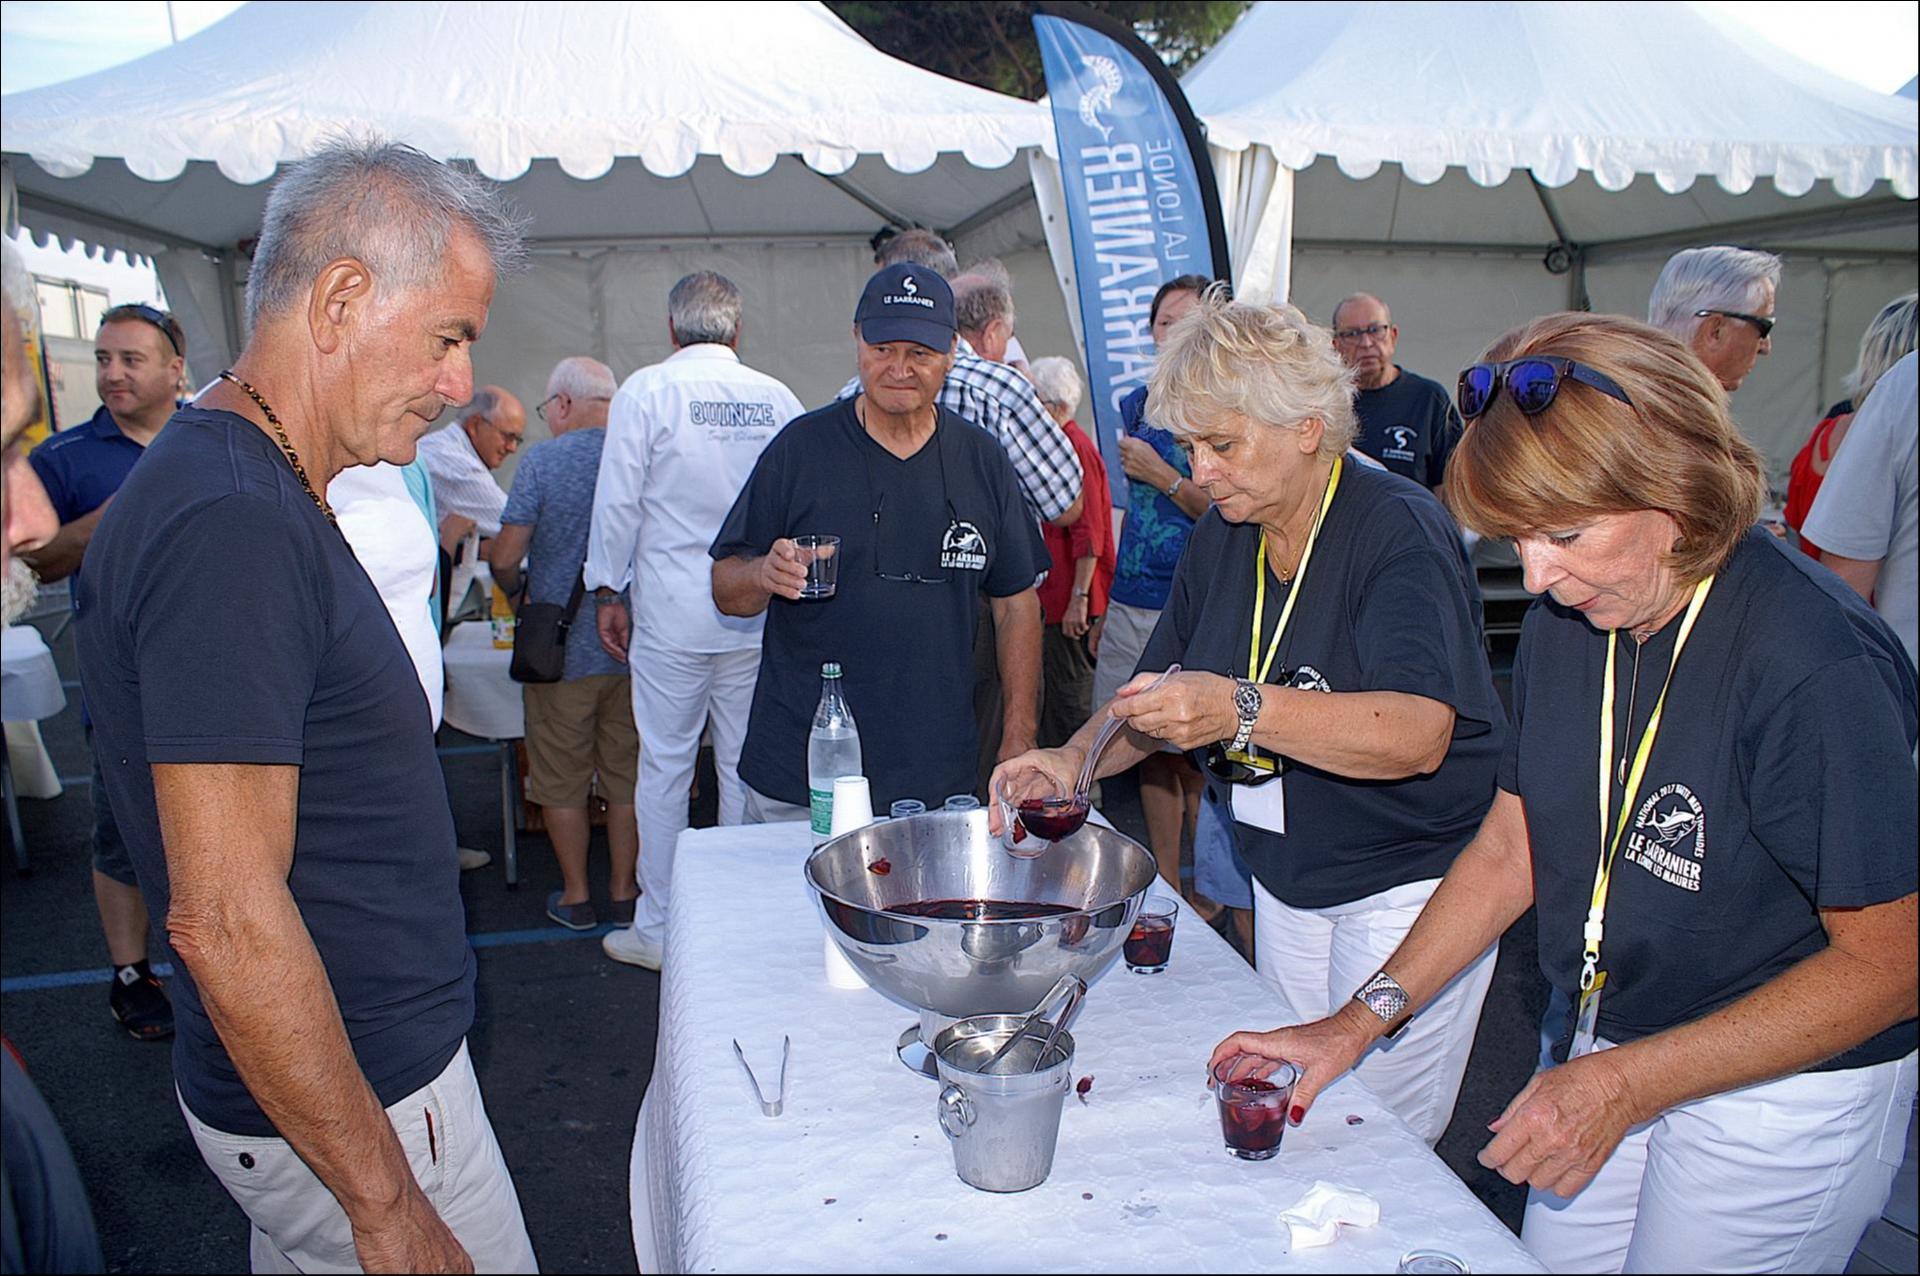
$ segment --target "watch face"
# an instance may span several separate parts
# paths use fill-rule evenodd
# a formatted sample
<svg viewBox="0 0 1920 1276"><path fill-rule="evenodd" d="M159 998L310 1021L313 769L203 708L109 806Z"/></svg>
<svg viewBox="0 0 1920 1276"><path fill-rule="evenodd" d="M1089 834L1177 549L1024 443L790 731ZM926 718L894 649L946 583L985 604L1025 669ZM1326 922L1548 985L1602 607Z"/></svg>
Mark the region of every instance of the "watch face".
<svg viewBox="0 0 1920 1276"><path fill-rule="evenodd" d="M1262 701L1261 695L1257 687L1250 683L1242 682L1236 684L1234 695L1235 710L1241 718L1249 718L1258 714Z"/></svg>

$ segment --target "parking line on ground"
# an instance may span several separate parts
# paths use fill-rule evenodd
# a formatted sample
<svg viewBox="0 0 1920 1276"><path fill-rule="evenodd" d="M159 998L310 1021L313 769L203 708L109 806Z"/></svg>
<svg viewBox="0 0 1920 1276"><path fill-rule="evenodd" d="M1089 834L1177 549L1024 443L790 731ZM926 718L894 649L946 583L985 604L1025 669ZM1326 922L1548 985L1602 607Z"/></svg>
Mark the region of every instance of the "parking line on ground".
<svg viewBox="0 0 1920 1276"><path fill-rule="evenodd" d="M469 943L475 950L598 939L616 928L613 923L603 923L589 930L573 931L551 927L468 934ZM112 981L112 970L108 968L90 968L0 979L0 995L56 990L93 985L106 985ZM164 978L173 976L174 970L170 963L160 962L153 966L154 973Z"/></svg>

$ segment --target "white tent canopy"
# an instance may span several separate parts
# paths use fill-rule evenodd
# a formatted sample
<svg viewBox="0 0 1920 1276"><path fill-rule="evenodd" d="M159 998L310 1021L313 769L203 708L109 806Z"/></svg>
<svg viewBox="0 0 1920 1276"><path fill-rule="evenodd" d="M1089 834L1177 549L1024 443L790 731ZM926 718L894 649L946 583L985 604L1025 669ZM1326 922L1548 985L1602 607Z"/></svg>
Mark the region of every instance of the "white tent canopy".
<svg viewBox="0 0 1920 1276"><path fill-rule="evenodd" d="M411 143L439 158L469 160L530 217L537 267L505 287L494 314L511 341L488 338L477 353L482 376L528 393L560 355L593 352L623 373L664 353L665 291L679 272L706 265L735 277L748 300L744 351L814 401L845 379L852 302L871 265L866 239L883 224L953 226L985 218L1027 182L1014 156L1050 136L1042 108L941 77L879 53L818 3L390 4L360 2L250 4L191 38L118 68L5 98L0 137L22 222L34 231L153 257L194 349L229 356L240 342L234 299L245 271L238 248L256 234L271 175L330 134L361 129Z"/></svg>
<svg viewBox="0 0 1920 1276"><path fill-rule="evenodd" d="M1289 297L1323 319L1340 296L1362 289L1387 298L1402 329L1402 363L1444 381L1503 329L1539 313L1590 302L1594 308L1641 314L1659 264L1679 247L1731 241L1787 254L1776 348L1734 402L1744 424L1780 471L1851 364L1858 335L1880 302L1915 285L1917 112L1913 100L1873 93L1778 51L1691 4L1425 3L1258 3L1183 81L1207 129L1235 249L1235 282L1244 297Z"/></svg>

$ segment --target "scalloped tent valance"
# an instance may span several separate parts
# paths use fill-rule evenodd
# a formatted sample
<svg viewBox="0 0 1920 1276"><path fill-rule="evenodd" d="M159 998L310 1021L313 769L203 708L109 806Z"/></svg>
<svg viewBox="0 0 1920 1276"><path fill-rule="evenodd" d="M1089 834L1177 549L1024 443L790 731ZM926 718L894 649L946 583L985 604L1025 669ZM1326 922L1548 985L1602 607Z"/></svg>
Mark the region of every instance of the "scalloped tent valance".
<svg viewBox="0 0 1920 1276"><path fill-rule="evenodd" d="M76 221L81 210L105 214L114 223L94 226L107 243L135 240L142 229L194 244L221 246L250 233L274 171L341 130L365 130L407 141L440 158L469 160L484 175L509 184L543 240L614 234L650 237L856 233L889 219L952 225L1025 183L1014 156L1051 138L1043 109L942 77L879 53L818 3L390 4L352 2L249 4L190 39L117 68L5 98L0 137L26 202ZM623 201L624 218L591 207L602 195ZM585 201L577 182L612 181ZM664 183L686 176L698 192L667 190Z"/></svg>
<svg viewBox="0 0 1920 1276"><path fill-rule="evenodd" d="M1456 166L1481 186L1498 186L1522 168L1547 188L1563 187L1585 172L1604 190L1622 190L1643 173L1669 194L1688 190L1704 175L1732 194L1744 194L1765 177L1781 195L1800 196L1827 181L1840 196L1859 197L1882 181L1904 199L1920 194L1916 155L1916 108L1913 100L1878 94L1806 64L1693 5L1669 3L1263 3L1255 6L1183 81L1214 146L1233 152L1264 145L1285 168L1301 170L1326 155L1350 178L1366 179L1391 162L1416 184L1433 184Z"/></svg>

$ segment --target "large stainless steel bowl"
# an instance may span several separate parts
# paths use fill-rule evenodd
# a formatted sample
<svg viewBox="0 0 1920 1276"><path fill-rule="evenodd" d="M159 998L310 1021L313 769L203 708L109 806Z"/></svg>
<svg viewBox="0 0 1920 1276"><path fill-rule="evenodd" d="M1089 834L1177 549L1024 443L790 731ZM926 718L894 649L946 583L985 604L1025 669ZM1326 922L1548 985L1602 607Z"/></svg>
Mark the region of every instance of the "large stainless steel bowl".
<svg viewBox="0 0 1920 1276"><path fill-rule="evenodd" d="M1033 860L1011 857L987 831L987 811L933 813L877 823L824 843L808 858L805 875L819 902L827 932L871 986L915 1009L946 1017L1028 1011L1067 973L1092 983L1117 955L1156 871L1154 859L1141 845L1110 829L1090 824ZM920 917L888 910L920 901L969 899L1065 905L1074 911L1032 920L967 921ZM884 875L871 869L880 859L888 863Z"/></svg>

